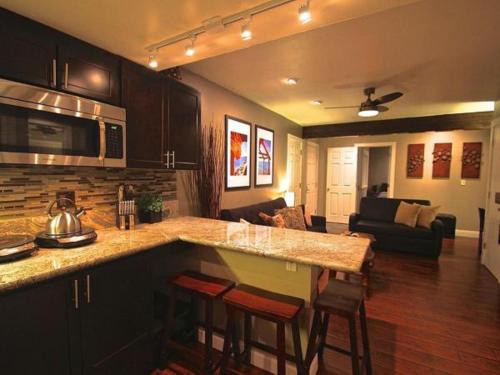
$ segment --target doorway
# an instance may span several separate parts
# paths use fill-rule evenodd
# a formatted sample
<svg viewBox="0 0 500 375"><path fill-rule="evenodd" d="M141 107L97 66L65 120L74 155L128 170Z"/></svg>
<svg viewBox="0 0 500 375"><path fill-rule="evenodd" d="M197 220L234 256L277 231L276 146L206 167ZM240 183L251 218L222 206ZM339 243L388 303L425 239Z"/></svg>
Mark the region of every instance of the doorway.
<svg viewBox="0 0 500 375"><path fill-rule="evenodd" d="M312 214L317 214L318 196L318 179L319 157L319 144L309 141L306 144L306 204L308 208Z"/></svg>
<svg viewBox="0 0 500 375"><path fill-rule="evenodd" d="M382 143L360 144L355 145L358 149L357 191L356 206L358 208L361 197L370 197L381 198L394 196L395 159L396 151L396 145L393 141L389 143Z"/></svg>
<svg viewBox="0 0 500 375"><path fill-rule="evenodd" d="M288 191L294 193L294 204L299 206L302 202L302 146L303 142L301 138L288 134L287 145L287 171L288 187Z"/></svg>

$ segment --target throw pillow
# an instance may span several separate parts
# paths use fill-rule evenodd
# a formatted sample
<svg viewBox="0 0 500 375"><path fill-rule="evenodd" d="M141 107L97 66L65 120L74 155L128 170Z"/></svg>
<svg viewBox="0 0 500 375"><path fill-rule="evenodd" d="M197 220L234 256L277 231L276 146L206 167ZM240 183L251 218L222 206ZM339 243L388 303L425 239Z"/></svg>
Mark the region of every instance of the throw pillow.
<svg viewBox="0 0 500 375"><path fill-rule="evenodd" d="M285 228L285 222L283 216L279 214L272 216L266 214L262 212L258 214L261 219L268 225L279 228Z"/></svg>
<svg viewBox="0 0 500 375"><path fill-rule="evenodd" d="M407 203L403 201L401 201L396 213L394 221L396 223L405 225L413 228L416 226L418 215L421 209L420 205L416 205Z"/></svg>
<svg viewBox="0 0 500 375"><path fill-rule="evenodd" d="M243 224L251 224L250 222L242 218L240 218L239 222Z"/></svg>
<svg viewBox="0 0 500 375"><path fill-rule="evenodd" d="M440 206L420 206L420 211L418 215L417 222L417 226L423 227L429 229L431 229L431 225L434 220L435 220L439 210Z"/></svg>
<svg viewBox="0 0 500 375"><path fill-rule="evenodd" d="M304 204L304 215L306 226L311 227L312 225L312 219L311 212L306 204L305 206Z"/></svg>
<svg viewBox="0 0 500 375"><path fill-rule="evenodd" d="M285 224L285 228L301 230L305 231L306 229L304 216L301 206L295 207L289 207L275 210L275 214L281 214L284 220Z"/></svg>

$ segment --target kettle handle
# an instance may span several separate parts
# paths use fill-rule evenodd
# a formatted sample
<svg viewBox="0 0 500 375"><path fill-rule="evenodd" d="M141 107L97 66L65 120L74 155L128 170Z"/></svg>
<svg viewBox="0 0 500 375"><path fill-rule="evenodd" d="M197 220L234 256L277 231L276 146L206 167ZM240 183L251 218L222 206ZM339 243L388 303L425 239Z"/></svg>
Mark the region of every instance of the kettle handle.
<svg viewBox="0 0 500 375"><path fill-rule="evenodd" d="M70 199L65 197L61 197L53 201L50 205L48 209L48 214L49 218L53 218L51 211L55 203L60 201L64 200L68 201L72 203L72 207L73 205L76 209L76 207L75 203Z"/></svg>

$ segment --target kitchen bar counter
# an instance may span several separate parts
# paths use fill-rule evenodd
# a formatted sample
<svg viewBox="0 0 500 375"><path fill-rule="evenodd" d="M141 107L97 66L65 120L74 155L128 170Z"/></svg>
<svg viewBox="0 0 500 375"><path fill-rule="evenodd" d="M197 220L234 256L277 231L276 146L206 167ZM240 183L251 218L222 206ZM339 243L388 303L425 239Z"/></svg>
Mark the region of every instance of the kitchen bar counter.
<svg viewBox="0 0 500 375"><path fill-rule="evenodd" d="M120 231L115 228L98 230L98 240L89 246L71 249L40 249L38 253L29 258L10 263L0 264L0 292L5 292L103 263L181 240L180 241L297 263L347 272L359 272L369 244L367 239L268 227L192 217L179 217L165 220L156 224L141 224L132 231ZM13 227L12 232L16 232Z"/></svg>

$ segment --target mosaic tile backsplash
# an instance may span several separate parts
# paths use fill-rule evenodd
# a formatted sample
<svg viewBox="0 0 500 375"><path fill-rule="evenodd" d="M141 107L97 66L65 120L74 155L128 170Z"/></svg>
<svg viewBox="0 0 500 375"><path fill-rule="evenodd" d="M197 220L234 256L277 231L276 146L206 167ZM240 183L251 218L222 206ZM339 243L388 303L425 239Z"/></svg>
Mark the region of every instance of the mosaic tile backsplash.
<svg viewBox="0 0 500 375"><path fill-rule="evenodd" d="M175 171L136 169L111 169L87 167L63 167L32 166L28 167L0 167L0 220L19 218L27 218L45 215L47 207L55 199L57 191L75 191L76 203L91 212L114 210L118 185L122 183L133 184L137 193L149 191L162 194L166 206L173 206L176 199L176 175Z"/></svg>

